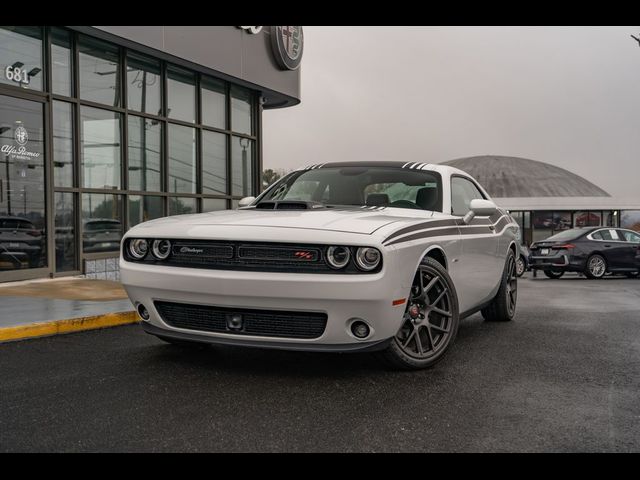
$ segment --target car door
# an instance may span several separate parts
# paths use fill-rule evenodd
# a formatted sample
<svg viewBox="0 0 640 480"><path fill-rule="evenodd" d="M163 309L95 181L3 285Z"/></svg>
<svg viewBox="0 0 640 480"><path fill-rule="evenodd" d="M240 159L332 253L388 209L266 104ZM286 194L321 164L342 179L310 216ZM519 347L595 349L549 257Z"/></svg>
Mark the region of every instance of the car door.
<svg viewBox="0 0 640 480"><path fill-rule="evenodd" d="M494 222L486 217L476 217L467 225L460 223L460 230L462 242L462 251L459 269L465 272L460 281L461 287L458 291L461 298L461 311L472 308L489 299L491 295L500 281L504 265L504 260L499 253L499 247L500 237L494 228L489 227ZM470 200L486 198L471 179L455 174L451 179L451 214L461 218L469 211Z"/></svg>
<svg viewBox="0 0 640 480"><path fill-rule="evenodd" d="M636 262L635 258L637 250L640 245L640 234L629 230L624 230L618 229L617 232L620 238L624 240L623 252L621 258L623 268L636 268Z"/></svg>
<svg viewBox="0 0 640 480"><path fill-rule="evenodd" d="M614 269L623 268L626 242L624 242L615 229L611 228L609 229L605 228L598 231L602 239L598 241L601 247L601 251L605 257L609 269ZM594 238L598 238L595 235Z"/></svg>

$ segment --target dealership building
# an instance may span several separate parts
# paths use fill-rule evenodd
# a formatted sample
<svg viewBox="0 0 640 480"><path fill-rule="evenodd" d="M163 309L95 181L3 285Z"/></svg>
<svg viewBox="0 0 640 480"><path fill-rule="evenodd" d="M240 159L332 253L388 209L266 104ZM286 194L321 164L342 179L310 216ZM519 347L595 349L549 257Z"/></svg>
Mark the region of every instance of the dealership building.
<svg viewBox="0 0 640 480"><path fill-rule="evenodd" d="M470 174L483 186L499 206L506 208L520 225L523 236L522 241L527 245L548 237L560 231L575 227L604 226L611 226L631 229L640 232L640 194L635 198L613 196L598 186L575 174L559 167L538 161L523 158L492 155L485 155L451 160L443 163L460 169Z"/></svg>
<svg viewBox="0 0 640 480"><path fill-rule="evenodd" d="M258 193L262 166L262 110L286 107L300 103L300 66L303 50L302 26L249 27L221 26L2 26L0 34L0 282L40 277L86 274L92 278L116 279L119 241L127 229L143 221L168 215L235 208L240 198Z"/></svg>

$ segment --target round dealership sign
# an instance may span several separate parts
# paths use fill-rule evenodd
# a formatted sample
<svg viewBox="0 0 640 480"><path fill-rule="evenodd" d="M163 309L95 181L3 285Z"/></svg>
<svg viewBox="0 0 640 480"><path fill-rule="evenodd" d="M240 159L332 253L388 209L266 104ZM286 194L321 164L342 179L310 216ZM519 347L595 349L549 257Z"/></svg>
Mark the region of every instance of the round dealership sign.
<svg viewBox="0 0 640 480"><path fill-rule="evenodd" d="M272 46L276 60L280 67L284 69L295 70L300 66L303 52L303 35L302 26L273 26L271 30L271 40Z"/></svg>
<svg viewBox="0 0 640 480"><path fill-rule="evenodd" d="M20 126L19 126L15 129L14 136L14 137L16 141L19 145L24 146L28 141L28 135L27 131L24 127Z"/></svg>

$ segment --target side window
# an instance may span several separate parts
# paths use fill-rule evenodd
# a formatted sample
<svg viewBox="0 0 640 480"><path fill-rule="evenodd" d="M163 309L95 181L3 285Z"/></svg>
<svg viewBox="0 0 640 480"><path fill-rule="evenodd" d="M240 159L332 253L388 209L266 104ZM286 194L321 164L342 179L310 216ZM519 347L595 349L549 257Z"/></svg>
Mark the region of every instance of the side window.
<svg viewBox="0 0 640 480"><path fill-rule="evenodd" d="M624 239L628 242L640 244L640 234L635 233L630 231L623 231L625 230L619 232L622 233Z"/></svg>
<svg viewBox="0 0 640 480"><path fill-rule="evenodd" d="M603 238L601 234L601 231L597 231L593 233L592 232L591 237L595 240L603 240Z"/></svg>
<svg viewBox="0 0 640 480"><path fill-rule="evenodd" d="M610 230L601 230L600 232L602 240L613 240Z"/></svg>
<svg viewBox="0 0 640 480"><path fill-rule="evenodd" d="M452 215L465 215L469 210L469 206L472 199L484 199L483 195L473 183L465 178L456 176L451 178L451 195Z"/></svg>
<svg viewBox="0 0 640 480"><path fill-rule="evenodd" d="M613 240L617 240L622 241L622 240L621 236L620 238L616 230L608 230L609 234L610 233L612 241Z"/></svg>

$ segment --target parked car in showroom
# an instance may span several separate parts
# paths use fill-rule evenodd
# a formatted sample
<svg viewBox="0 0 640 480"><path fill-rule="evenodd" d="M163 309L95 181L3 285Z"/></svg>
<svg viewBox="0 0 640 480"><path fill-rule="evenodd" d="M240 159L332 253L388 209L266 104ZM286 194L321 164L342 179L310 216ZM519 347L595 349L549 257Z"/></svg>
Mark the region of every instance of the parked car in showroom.
<svg viewBox="0 0 640 480"><path fill-rule="evenodd" d="M486 192L471 176L453 167L411 162L349 162L315 165L292 172L268 188L259 197L242 199L239 210L167 217L146 222L129 229L123 240L120 262L121 280L140 317L145 331L171 343L212 343L327 352L376 351L398 368L413 369L430 367L451 348L461 319L480 310L487 321L509 321L515 317L517 297L516 260L519 254L518 225L507 212L497 207Z"/></svg>
<svg viewBox="0 0 640 480"><path fill-rule="evenodd" d="M608 273L618 273L633 277L638 276L639 270L635 257L640 241L640 234L634 231L615 227L583 227L564 231L531 245L530 265L532 269L542 270L548 278L559 278L566 272L578 272L583 273L589 278L602 278Z"/></svg>
<svg viewBox="0 0 640 480"><path fill-rule="evenodd" d="M122 235L122 223L116 219L102 218L93 219L85 220L83 226L83 251L86 253L93 253L113 251L119 250L120 246L120 242Z"/></svg>
<svg viewBox="0 0 640 480"><path fill-rule="evenodd" d="M7 267L0 267L0 269L7 268L13 269L28 268L36 268L42 266L41 263L43 248L43 232L35 227L35 225L29 220L21 217L13 216L0 216L0 262Z"/></svg>

